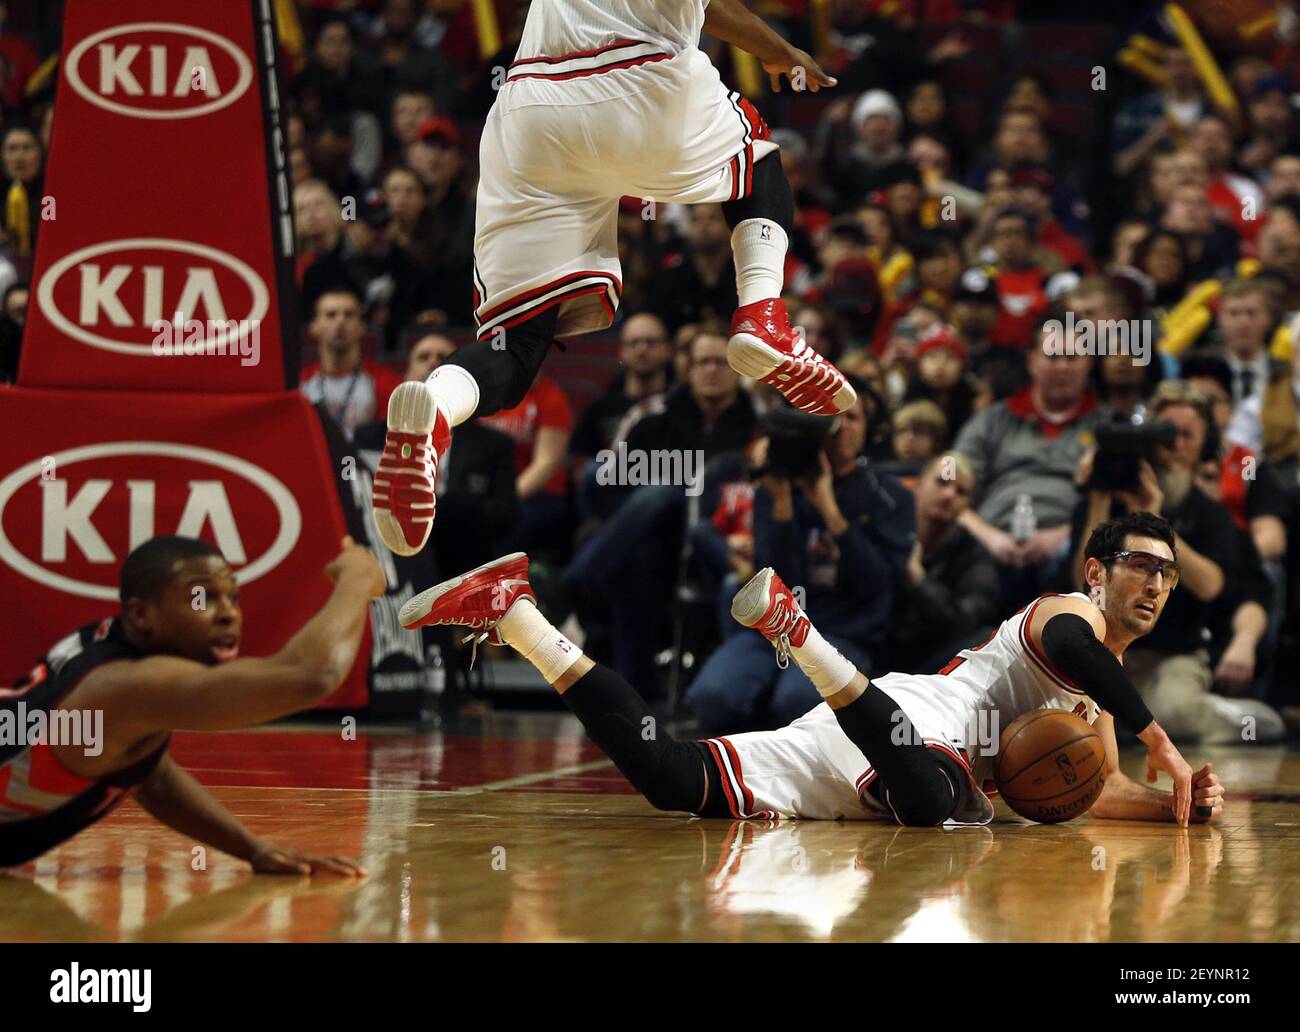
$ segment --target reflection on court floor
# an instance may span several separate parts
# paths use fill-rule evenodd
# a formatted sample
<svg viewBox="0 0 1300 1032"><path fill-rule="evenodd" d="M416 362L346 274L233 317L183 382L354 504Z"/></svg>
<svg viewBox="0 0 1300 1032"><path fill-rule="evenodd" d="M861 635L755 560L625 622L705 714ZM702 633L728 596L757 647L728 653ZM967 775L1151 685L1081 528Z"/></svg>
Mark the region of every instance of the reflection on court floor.
<svg viewBox="0 0 1300 1032"><path fill-rule="evenodd" d="M305 850L359 855L371 873L366 883L250 875L244 866L161 828L133 805L47 856L0 878L0 941L332 940L1109 941L1300 941L1300 754L1280 748L1188 750L1192 765L1211 759L1229 788L1229 804L1221 824L1189 828L1085 819L1058 826L1029 825L1002 808L988 829L906 829L875 823L705 821L659 814L635 794L569 719L544 716L429 734L371 731L352 741L322 729L175 736L175 755L261 836ZM1139 754L1125 768L1140 777Z"/></svg>

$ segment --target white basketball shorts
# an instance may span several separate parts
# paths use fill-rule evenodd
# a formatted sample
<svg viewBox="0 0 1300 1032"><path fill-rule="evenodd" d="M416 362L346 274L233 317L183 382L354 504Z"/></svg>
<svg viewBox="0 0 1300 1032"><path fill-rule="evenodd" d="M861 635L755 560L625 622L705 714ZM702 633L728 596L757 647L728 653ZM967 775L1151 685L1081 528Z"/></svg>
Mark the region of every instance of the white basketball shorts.
<svg viewBox="0 0 1300 1032"><path fill-rule="evenodd" d="M754 162L777 149L762 118L747 100L725 88L708 58L695 47L671 57L654 44L624 41L588 52L515 61L486 121L480 147L480 178L477 195L474 276L475 315L481 340L558 304L557 338L603 329L612 322L622 288L616 225L619 201L625 195L661 202L692 203L721 202L749 195Z"/></svg>

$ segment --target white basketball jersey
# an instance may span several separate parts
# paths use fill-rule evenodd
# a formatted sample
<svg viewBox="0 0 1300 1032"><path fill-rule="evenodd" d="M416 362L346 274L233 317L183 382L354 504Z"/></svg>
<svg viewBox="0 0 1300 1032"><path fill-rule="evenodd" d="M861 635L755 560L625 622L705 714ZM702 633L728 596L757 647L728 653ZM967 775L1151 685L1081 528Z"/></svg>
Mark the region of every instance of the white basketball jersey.
<svg viewBox="0 0 1300 1032"><path fill-rule="evenodd" d="M871 681L899 701L919 728L940 730L970 757L978 784L991 775L992 749L996 749L998 734L1017 718L1040 708L1053 708L1075 713L1091 725L1101 713L1095 702L1063 675L1028 635L1028 624L1043 598L1068 597L1089 601L1081 592L1065 596L1045 595L1002 623L990 639L978 647L962 650L940 673L931 675L889 674ZM993 726L992 714L997 714L997 727Z"/></svg>
<svg viewBox="0 0 1300 1032"><path fill-rule="evenodd" d="M698 46L708 0L533 0L528 13L518 52L520 58L567 55L593 50L621 40L655 43L672 55Z"/></svg>

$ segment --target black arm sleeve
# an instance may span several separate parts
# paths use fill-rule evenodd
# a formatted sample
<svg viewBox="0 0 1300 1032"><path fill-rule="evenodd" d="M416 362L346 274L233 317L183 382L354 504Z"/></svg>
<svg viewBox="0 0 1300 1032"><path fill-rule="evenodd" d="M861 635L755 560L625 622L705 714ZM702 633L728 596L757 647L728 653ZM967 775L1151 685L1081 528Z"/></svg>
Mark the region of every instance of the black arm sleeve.
<svg viewBox="0 0 1300 1032"><path fill-rule="evenodd" d="M1041 641L1046 655L1071 681L1086 692L1100 707L1123 720L1136 732L1142 731L1153 721L1153 717L1116 656L1097 639L1089 622L1075 613L1059 613L1048 620L1042 630Z"/></svg>

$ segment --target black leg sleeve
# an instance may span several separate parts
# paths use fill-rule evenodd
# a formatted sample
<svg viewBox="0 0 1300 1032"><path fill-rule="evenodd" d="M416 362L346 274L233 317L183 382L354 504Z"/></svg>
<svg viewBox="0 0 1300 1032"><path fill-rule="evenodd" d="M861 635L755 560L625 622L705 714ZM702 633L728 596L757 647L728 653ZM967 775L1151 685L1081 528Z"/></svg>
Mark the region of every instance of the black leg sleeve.
<svg viewBox="0 0 1300 1032"><path fill-rule="evenodd" d="M721 204L729 227L733 229L744 220L755 218L766 218L778 223L787 234L792 230L794 218L794 205L792 192L780 161L780 154L778 150L766 156L754 165L751 191L747 196Z"/></svg>
<svg viewBox="0 0 1300 1032"><path fill-rule="evenodd" d="M447 359L447 364L462 366L468 370L479 385L480 395L476 416L486 416L518 405L534 381L551 346L558 316L558 306L553 306L530 319L498 334L463 346Z"/></svg>
<svg viewBox="0 0 1300 1032"><path fill-rule="evenodd" d="M724 804L719 775L698 742L680 742L664 731L634 688L612 670L597 664L560 696L582 723L588 734L639 792L659 810L717 815L716 807ZM708 805L700 809L708 784Z"/></svg>
<svg viewBox="0 0 1300 1032"><path fill-rule="evenodd" d="M834 711L841 728L877 771L883 787L882 794L902 824L910 826L931 826L944 823L955 811L959 802L961 779L967 777L955 760L943 753L926 747L897 703L874 685L869 685L864 693L848 706Z"/></svg>

